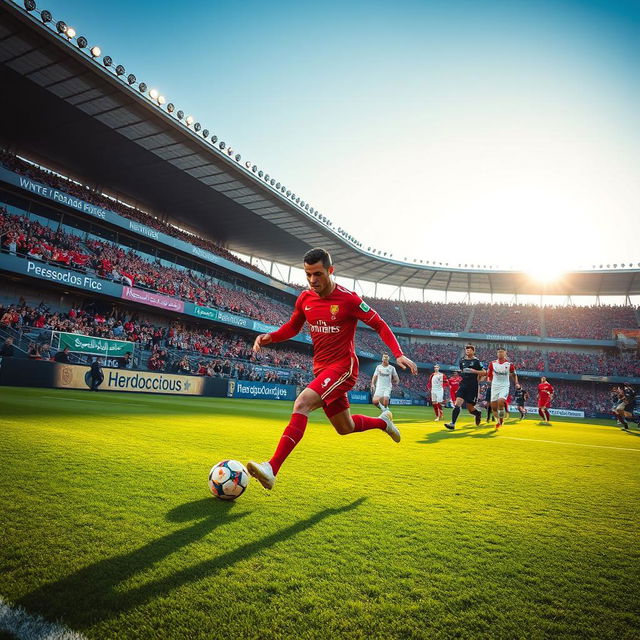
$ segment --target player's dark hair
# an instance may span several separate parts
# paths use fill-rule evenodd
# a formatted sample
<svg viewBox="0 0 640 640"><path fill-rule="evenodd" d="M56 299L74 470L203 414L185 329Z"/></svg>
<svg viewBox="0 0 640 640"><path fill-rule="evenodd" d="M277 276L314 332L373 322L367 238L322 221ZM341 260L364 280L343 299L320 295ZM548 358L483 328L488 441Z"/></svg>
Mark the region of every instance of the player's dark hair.
<svg viewBox="0 0 640 640"><path fill-rule="evenodd" d="M497 349L497 351L501 350L506 351L506 348L503 346L498 346Z"/></svg>
<svg viewBox="0 0 640 640"><path fill-rule="evenodd" d="M466 346L465 344L465 349L470 348L474 350L475 352L475 346L471 344L467 344Z"/></svg>
<svg viewBox="0 0 640 640"><path fill-rule="evenodd" d="M320 248L313 248L307 252L304 256L303 261L306 264L315 264L318 262L322 262L323 267L327 269L332 265L332 261L330 253L324 249Z"/></svg>

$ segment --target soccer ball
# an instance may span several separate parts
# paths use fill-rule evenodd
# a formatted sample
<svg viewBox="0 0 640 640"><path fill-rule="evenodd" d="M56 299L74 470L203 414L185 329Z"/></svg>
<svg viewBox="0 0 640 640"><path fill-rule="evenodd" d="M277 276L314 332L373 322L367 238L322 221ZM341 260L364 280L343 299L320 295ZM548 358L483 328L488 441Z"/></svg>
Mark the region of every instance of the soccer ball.
<svg viewBox="0 0 640 640"><path fill-rule="evenodd" d="M233 500L240 496L246 489L250 480L250 476L246 468L239 462L235 460L223 460L212 467L208 477L208 483L210 491L215 497L225 500Z"/></svg>

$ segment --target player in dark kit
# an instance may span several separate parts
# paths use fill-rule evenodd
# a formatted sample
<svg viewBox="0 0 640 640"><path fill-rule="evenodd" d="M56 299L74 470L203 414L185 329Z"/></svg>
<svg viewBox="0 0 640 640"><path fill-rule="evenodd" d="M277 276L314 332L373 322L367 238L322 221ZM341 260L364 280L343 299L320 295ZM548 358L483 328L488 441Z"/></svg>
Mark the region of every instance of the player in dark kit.
<svg viewBox="0 0 640 640"><path fill-rule="evenodd" d="M487 383L484 394L484 401L487 412L486 422L495 421L495 416L494 418L492 414L491 399L491 384Z"/></svg>
<svg viewBox="0 0 640 640"><path fill-rule="evenodd" d="M620 388L620 402L616 408L616 413L619 421L622 426L621 429L624 431L629 431L629 426L626 419L630 419L635 422L639 420L634 419L633 412L635 404L636 393L629 383L625 382Z"/></svg>
<svg viewBox="0 0 640 640"><path fill-rule="evenodd" d="M481 412L476 409L476 404L478 397L478 393L479 377L486 375L486 372L481 362L475 356L475 348L472 344L465 347L465 357L460 360L459 367L462 373L462 381L456 395L455 405L452 414L452 419L450 423L446 423L445 426L448 430L454 430L456 422L463 404L466 403L467 409L475 418L475 424L479 427L481 420Z"/></svg>
<svg viewBox="0 0 640 640"><path fill-rule="evenodd" d="M525 407L525 404L529 397L528 391L527 393L520 384L516 384L515 394L515 398L517 407L520 414L520 420L524 419L527 414L527 411Z"/></svg>
<svg viewBox="0 0 640 640"><path fill-rule="evenodd" d="M358 320L375 329L395 357L397 363L402 369L409 368L412 374L417 374L416 364L404 355L393 333L379 315L356 294L335 283L331 276L334 272L330 254L325 249L313 249L304 256L304 267L309 287L298 296L291 319L276 332L258 335L253 346L255 351L268 344L287 340L298 334L305 322L308 323L313 345L313 371L315 378L300 394L295 401L291 418L271 459L261 463L250 461L247 465L248 471L267 489L272 489L280 467L304 435L310 413L321 407L338 434L343 435L374 429L383 430L397 443L401 437L389 411L385 411L377 418L360 415L351 415L347 393L357 381L359 363L355 353L354 338Z"/></svg>

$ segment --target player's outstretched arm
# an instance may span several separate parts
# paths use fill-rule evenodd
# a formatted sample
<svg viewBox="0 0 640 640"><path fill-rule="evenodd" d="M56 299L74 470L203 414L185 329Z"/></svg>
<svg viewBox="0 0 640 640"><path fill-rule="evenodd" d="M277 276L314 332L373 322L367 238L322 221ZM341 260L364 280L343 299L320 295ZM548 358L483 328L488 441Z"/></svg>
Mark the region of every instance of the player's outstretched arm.
<svg viewBox="0 0 640 640"><path fill-rule="evenodd" d="M289 321L283 325L277 330L268 334L260 334L256 339L254 343L253 350L257 352L261 347L271 343L275 343L285 341L293 337L299 333L305 321L305 317L301 309L300 298L298 298L293 312Z"/></svg>
<svg viewBox="0 0 640 640"><path fill-rule="evenodd" d="M262 347L267 345L271 343L272 339L270 334L261 334L256 337L254 342L253 349L254 352L258 352Z"/></svg>
<svg viewBox="0 0 640 640"><path fill-rule="evenodd" d="M397 363L402 369L410 368L409 369L413 375L417 375L418 371L417 366L412 360L405 356L402 355L395 359Z"/></svg>

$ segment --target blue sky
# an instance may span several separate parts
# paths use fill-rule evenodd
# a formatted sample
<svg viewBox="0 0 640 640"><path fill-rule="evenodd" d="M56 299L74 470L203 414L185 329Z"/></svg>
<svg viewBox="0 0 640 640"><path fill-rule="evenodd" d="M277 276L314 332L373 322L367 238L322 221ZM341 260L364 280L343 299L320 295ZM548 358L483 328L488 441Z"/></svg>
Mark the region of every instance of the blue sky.
<svg viewBox="0 0 640 640"><path fill-rule="evenodd" d="M640 3L453 1L445 2L199 2L189 3L53 0L39 3L109 55L239 151L365 243L407 258L485 263L536 269L542 262L559 267L639 261L640 215L640 85L637 72L640 61Z"/></svg>

